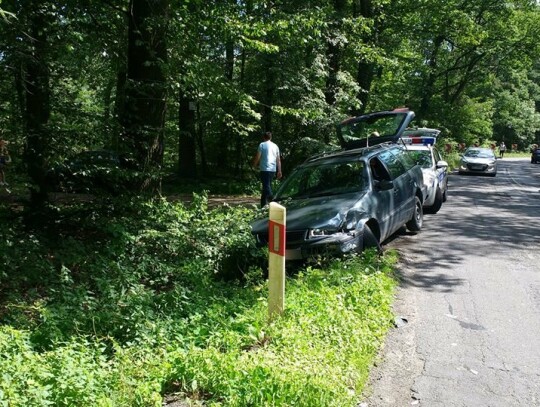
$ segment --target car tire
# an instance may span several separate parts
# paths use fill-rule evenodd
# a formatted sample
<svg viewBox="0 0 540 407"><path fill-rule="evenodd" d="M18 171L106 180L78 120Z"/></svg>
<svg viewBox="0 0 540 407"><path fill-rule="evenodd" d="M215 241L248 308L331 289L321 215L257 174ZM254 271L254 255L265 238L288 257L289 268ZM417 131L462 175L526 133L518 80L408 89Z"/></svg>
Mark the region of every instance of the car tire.
<svg viewBox="0 0 540 407"><path fill-rule="evenodd" d="M365 225L363 231L362 246L362 250L364 250L370 248L377 248L377 252L382 252L382 249L380 244L377 238L371 229L368 225Z"/></svg>
<svg viewBox="0 0 540 407"><path fill-rule="evenodd" d="M415 196L415 201L414 206L415 206L412 218L406 223L407 229L412 232L417 232L421 230L423 222L423 211L422 204L418 196Z"/></svg>
<svg viewBox="0 0 540 407"><path fill-rule="evenodd" d="M444 201L444 197L442 192L439 187L437 187L435 195L434 204L425 211L431 214L436 214L441 208Z"/></svg>

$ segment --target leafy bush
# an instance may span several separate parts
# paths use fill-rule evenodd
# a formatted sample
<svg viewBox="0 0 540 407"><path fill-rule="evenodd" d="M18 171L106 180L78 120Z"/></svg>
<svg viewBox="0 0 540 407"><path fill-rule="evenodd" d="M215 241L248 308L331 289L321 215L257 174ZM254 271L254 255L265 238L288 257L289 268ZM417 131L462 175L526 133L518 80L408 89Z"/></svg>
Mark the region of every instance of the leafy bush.
<svg viewBox="0 0 540 407"><path fill-rule="evenodd" d="M0 215L10 219L10 226L1 231L0 258L10 267L3 272L0 311L0 405L21 406L104 406L161 405L163 395L173 393L214 406L283 405L352 406L358 401L371 361L391 321L390 300L394 282L389 272L394 257L377 258L372 252L322 268L306 267L287 280L286 313L273 321L267 319L267 286L262 270L267 251L255 247L248 223L257 214L251 209L225 207L209 210L205 194L196 197L191 207L163 200L122 202L117 200L52 209L39 230L27 230L17 215L5 210Z"/></svg>
<svg viewBox="0 0 540 407"><path fill-rule="evenodd" d="M356 404L367 377L371 360L376 352L391 321L390 296L394 282L384 271L388 266L382 263L368 266L362 261L355 259L345 263L335 263L329 270L307 269L295 278L287 280L287 310L283 317L267 324L265 301L261 298L258 306L235 316L229 325L213 333L204 347L191 347L180 352L173 363L170 380L177 382L183 390L204 394L217 406L274 405L323 406L352 406Z"/></svg>

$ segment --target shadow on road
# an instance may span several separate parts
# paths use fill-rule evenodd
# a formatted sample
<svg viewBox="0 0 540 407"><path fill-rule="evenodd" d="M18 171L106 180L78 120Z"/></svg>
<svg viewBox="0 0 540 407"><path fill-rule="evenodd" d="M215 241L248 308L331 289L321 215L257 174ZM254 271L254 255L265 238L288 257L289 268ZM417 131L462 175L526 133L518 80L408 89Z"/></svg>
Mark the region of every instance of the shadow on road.
<svg viewBox="0 0 540 407"><path fill-rule="evenodd" d="M540 247L540 183L540 165L531 164L529 160L506 160L500 160L497 177L471 176L461 176L454 174L450 175L448 200L438 214L425 216L423 230L417 235L407 234L403 229L385 243L385 247L398 249L407 268L414 270L414 277L403 276L402 286L414 286L433 291L448 292L463 284L463 280L452 276L452 271L464 263L464 259L474 256L481 258L503 256L520 249ZM448 274L440 273L441 269L448 270ZM435 268L440 272L433 274Z"/></svg>

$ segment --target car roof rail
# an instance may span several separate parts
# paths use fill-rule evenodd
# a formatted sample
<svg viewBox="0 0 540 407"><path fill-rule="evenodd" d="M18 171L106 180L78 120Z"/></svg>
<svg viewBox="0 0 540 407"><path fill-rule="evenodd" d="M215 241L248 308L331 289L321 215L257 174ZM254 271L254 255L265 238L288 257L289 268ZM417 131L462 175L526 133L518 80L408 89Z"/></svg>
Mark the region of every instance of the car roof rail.
<svg viewBox="0 0 540 407"><path fill-rule="evenodd" d="M396 143L390 142L386 142L368 147L360 147L355 149L347 148L321 153L310 157L305 160L304 163L309 163L325 157L333 156L340 157L355 156L359 155L362 156L392 145L396 145Z"/></svg>

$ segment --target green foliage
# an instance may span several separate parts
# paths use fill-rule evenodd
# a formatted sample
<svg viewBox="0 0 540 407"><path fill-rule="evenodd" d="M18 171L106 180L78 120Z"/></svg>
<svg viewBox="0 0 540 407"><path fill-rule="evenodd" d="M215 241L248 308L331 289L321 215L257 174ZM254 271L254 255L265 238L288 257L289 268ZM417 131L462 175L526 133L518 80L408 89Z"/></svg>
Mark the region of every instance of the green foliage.
<svg viewBox="0 0 540 407"><path fill-rule="evenodd" d="M0 259L7 266L0 277L2 296L0 310L0 405L21 406L74 406L161 405L163 395L173 392L217 406L277 405L353 406L359 399L371 362L391 321L390 301L394 281L389 273L395 258L390 255L380 258L371 252L320 268L307 267L287 280L286 313L270 323L267 318L267 286L262 269L266 263L266 250L255 247L248 223L258 213L244 208L223 207L209 210L205 194L196 196L190 207L164 200L109 200L58 208L51 207L38 230L28 229L18 214L4 208L0 212L7 227L0 232Z"/></svg>
<svg viewBox="0 0 540 407"><path fill-rule="evenodd" d="M169 4L166 59L159 64L167 83L163 169L159 176L177 171L179 155L178 142L182 125L178 117L179 93L189 94L196 107L196 158L201 176L225 175L231 182L245 174L262 130L272 129L275 140L294 165L298 141L306 139L330 147L335 140L335 124L354 112L410 106L426 124L445 130L447 139L466 143L478 139L509 140L523 148L538 141L538 68L535 63L539 45L538 30L540 20L537 3L519 0L484 3L432 0L421 2L401 0L394 4L386 0L366 3L361 9L353 2L323 2L315 6L307 1L263 2L212 2L208 8L201 2ZM0 68L9 74L0 77L0 121L3 137L12 142L14 159L21 164L15 170L27 171L29 163L23 152L29 141L25 132L25 74L32 45L29 35L33 19L42 14L45 43L42 62L49 77L45 87L50 115L43 127L44 167L85 149L109 148L118 151L129 149L124 140L120 121L125 92L127 41L125 11L106 2L37 2L33 8L21 0L2 4L5 12L18 18L7 18L0 27L0 42L4 51ZM335 101L329 102L325 96L331 86ZM156 26L166 25L157 17ZM156 63L147 61L148 69Z"/></svg>
<svg viewBox="0 0 540 407"><path fill-rule="evenodd" d="M536 111L535 102L538 98L540 88L540 84L533 81L523 72L509 72L507 81L496 81L495 90L498 96L494 103L494 137L498 142L505 141L507 145L518 144L520 149L525 149L530 144L536 141L536 134L540 129L540 113Z"/></svg>

